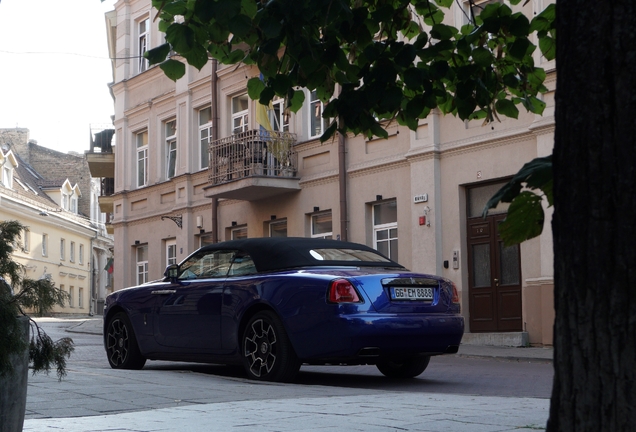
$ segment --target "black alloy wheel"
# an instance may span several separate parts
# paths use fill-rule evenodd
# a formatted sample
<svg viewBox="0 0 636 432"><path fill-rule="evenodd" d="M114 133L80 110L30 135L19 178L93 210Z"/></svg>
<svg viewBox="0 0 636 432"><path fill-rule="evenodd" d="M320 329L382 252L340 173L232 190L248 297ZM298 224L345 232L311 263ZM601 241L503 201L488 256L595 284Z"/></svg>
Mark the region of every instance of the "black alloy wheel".
<svg viewBox="0 0 636 432"><path fill-rule="evenodd" d="M289 382L293 380L300 368L300 363L288 338L280 319L272 311L263 311L254 315L249 321L244 331L241 342L243 353L244 367L250 379L266 381Z"/></svg>
<svg viewBox="0 0 636 432"><path fill-rule="evenodd" d="M133 329L129 319L123 312L119 312L110 319L107 326L106 345L107 357L112 369L141 369L145 365L146 359L141 355Z"/></svg>
<svg viewBox="0 0 636 432"><path fill-rule="evenodd" d="M403 359L382 361L377 363L376 366L381 373L387 377L392 378L413 378L424 372L430 361L430 356L418 356Z"/></svg>

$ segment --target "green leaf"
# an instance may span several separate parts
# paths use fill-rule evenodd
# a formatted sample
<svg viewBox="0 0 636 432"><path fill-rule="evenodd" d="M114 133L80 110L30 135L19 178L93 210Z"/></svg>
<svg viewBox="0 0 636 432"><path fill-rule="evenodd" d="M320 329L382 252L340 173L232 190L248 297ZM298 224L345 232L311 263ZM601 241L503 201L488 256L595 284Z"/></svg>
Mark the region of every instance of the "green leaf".
<svg viewBox="0 0 636 432"><path fill-rule="evenodd" d="M519 111L515 104L509 99L501 99L503 100L498 100L495 104L496 111L499 113L515 119L518 119Z"/></svg>
<svg viewBox="0 0 636 432"><path fill-rule="evenodd" d="M167 77L175 81L177 80L185 75L185 64L176 60L169 59L164 62L160 64L160 68L163 70Z"/></svg>
<svg viewBox="0 0 636 432"><path fill-rule="evenodd" d="M542 197L534 193L527 191L523 191L512 202L510 206L505 220L499 226L499 232L504 243L504 246L510 246L538 236L542 233L545 217L542 202Z"/></svg>
<svg viewBox="0 0 636 432"><path fill-rule="evenodd" d="M252 22L250 18L245 15L240 14L230 20L228 24L228 28L231 33L241 38L245 37L252 29Z"/></svg>
<svg viewBox="0 0 636 432"><path fill-rule="evenodd" d="M202 46L197 44L188 52L183 54L184 57L189 64L195 67L199 70L207 63L208 59L208 54L206 50Z"/></svg>
<svg viewBox="0 0 636 432"><path fill-rule="evenodd" d="M195 35L192 29L186 25L178 23L174 23L166 30L166 39L172 46L175 51L181 54L188 52L195 46Z"/></svg>
<svg viewBox="0 0 636 432"><path fill-rule="evenodd" d="M265 87L264 82L258 77L253 77L248 80L247 85L248 95L250 99L255 100L259 100L262 91Z"/></svg>
<svg viewBox="0 0 636 432"><path fill-rule="evenodd" d="M513 178L501 188L493 196L487 203L483 211L484 218L490 208L494 208L501 202L511 203L515 197L519 195L521 190L524 185L530 189L541 189L546 196L549 205L553 204L552 189L552 155L536 158L525 164Z"/></svg>
<svg viewBox="0 0 636 432"><path fill-rule="evenodd" d="M165 43L157 47L149 50L144 53L144 57L148 59L150 65L158 64L164 61L169 54L171 49L169 43Z"/></svg>
<svg viewBox="0 0 636 432"><path fill-rule="evenodd" d="M553 60L556 56L556 40L548 36L546 36L539 39L539 46L542 53L547 60Z"/></svg>
<svg viewBox="0 0 636 432"><path fill-rule="evenodd" d="M250 18L254 18L258 11L258 9L257 2L253 0L242 0L241 3L241 11Z"/></svg>
<svg viewBox="0 0 636 432"><path fill-rule="evenodd" d="M302 106L305 100L305 93L301 90L292 90L291 96L289 99L289 108L292 112L296 113Z"/></svg>

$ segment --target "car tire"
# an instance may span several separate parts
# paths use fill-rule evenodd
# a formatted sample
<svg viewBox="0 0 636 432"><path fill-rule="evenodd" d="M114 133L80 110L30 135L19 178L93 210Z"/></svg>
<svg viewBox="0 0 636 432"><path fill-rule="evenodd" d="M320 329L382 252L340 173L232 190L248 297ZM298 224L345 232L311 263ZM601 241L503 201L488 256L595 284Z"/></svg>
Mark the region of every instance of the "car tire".
<svg viewBox="0 0 636 432"><path fill-rule="evenodd" d="M125 313L119 312L110 319L106 328L106 344L107 358L112 369L131 369L135 370L142 369L146 362L146 358L141 355L136 337L131 322Z"/></svg>
<svg viewBox="0 0 636 432"><path fill-rule="evenodd" d="M289 382L294 379L300 368L300 362L297 357L280 319L272 311L261 311L250 318L243 332L241 343L242 355L246 372L250 379L264 381Z"/></svg>
<svg viewBox="0 0 636 432"><path fill-rule="evenodd" d="M424 372L430 361L430 356L419 356L417 357L412 357L404 359L383 361L376 364L376 366L381 373L387 377L392 378L413 378Z"/></svg>

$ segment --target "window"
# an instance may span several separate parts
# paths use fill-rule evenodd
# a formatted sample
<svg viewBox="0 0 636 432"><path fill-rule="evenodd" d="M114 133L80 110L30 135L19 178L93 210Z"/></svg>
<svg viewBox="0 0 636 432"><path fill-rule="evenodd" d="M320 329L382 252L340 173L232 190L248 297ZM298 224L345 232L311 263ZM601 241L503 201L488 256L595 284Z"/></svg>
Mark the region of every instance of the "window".
<svg viewBox="0 0 636 432"><path fill-rule="evenodd" d="M67 194L63 193L62 192L62 196L61 205L64 210L69 210L69 197Z"/></svg>
<svg viewBox="0 0 636 432"><path fill-rule="evenodd" d="M65 239L61 239L60 242L60 260L65 260Z"/></svg>
<svg viewBox="0 0 636 432"><path fill-rule="evenodd" d="M209 145L212 134L212 127L211 108L207 106L207 108L199 110L199 134L200 156L200 170L209 167Z"/></svg>
<svg viewBox="0 0 636 432"><path fill-rule="evenodd" d="M395 200L373 205L373 228L374 248L387 257L397 262L398 260L398 240L397 217L397 205Z"/></svg>
<svg viewBox="0 0 636 432"><path fill-rule="evenodd" d="M78 306L80 309L84 307L83 300L83 288L79 288L78 293Z"/></svg>
<svg viewBox="0 0 636 432"><path fill-rule="evenodd" d="M269 237L287 237L287 219L283 220L270 222L269 227Z"/></svg>
<svg viewBox="0 0 636 432"><path fill-rule="evenodd" d="M166 266L168 266L172 264L177 264L177 249L176 240L169 240L171 241L166 241Z"/></svg>
<svg viewBox="0 0 636 432"><path fill-rule="evenodd" d="M82 265L83 265L84 247L83 243L82 245L81 243L79 246L79 264Z"/></svg>
<svg viewBox="0 0 636 432"><path fill-rule="evenodd" d="M74 286L70 286L68 291L69 297L68 296L69 306L72 308L74 308L74 290L75 292Z"/></svg>
<svg viewBox="0 0 636 432"><path fill-rule="evenodd" d="M244 94L245 95L237 96L232 98L232 133L234 134L244 132L248 130L249 119L248 110L249 106L249 102L248 95Z"/></svg>
<svg viewBox="0 0 636 432"><path fill-rule="evenodd" d="M165 130L166 152L167 159L166 162L166 178L169 179L175 177L176 165L177 152L176 123L176 119L165 123Z"/></svg>
<svg viewBox="0 0 636 432"><path fill-rule="evenodd" d="M22 238L22 248L25 253L30 251L30 232L28 228L23 229Z"/></svg>
<svg viewBox="0 0 636 432"><path fill-rule="evenodd" d="M78 212L78 200L76 196L72 196L71 198L70 205L70 211L73 213L77 214Z"/></svg>
<svg viewBox="0 0 636 432"><path fill-rule="evenodd" d="M150 26L150 22L149 18L145 18L137 23L138 31L138 46L137 55L139 56L138 61L138 72L140 73L148 69L148 60L143 57L144 53L149 50Z"/></svg>
<svg viewBox="0 0 636 432"><path fill-rule="evenodd" d="M289 132L289 112L285 110L284 99L277 99L272 102L273 109L269 111L269 120L272 127L274 131Z"/></svg>
<svg viewBox="0 0 636 432"><path fill-rule="evenodd" d="M75 242L71 241L70 244L70 254L69 258L70 262L75 262Z"/></svg>
<svg viewBox="0 0 636 432"><path fill-rule="evenodd" d="M42 256L48 256L48 236L47 234L43 234L42 237L42 243L41 241L42 249Z"/></svg>
<svg viewBox="0 0 636 432"><path fill-rule="evenodd" d="M2 169L2 185L10 189L12 188L13 170L13 169L5 164Z"/></svg>
<svg viewBox="0 0 636 432"><path fill-rule="evenodd" d="M247 234L247 228L248 227L244 226L242 227L232 228L231 231L231 239L233 240L244 239L248 237Z"/></svg>
<svg viewBox="0 0 636 432"><path fill-rule="evenodd" d="M310 126L309 133L310 137L315 137L320 136L324 133L325 129L325 121L322 117L323 112L324 108L324 104L318 98L316 91L312 91L310 94L309 114L310 118Z"/></svg>
<svg viewBox="0 0 636 432"><path fill-rule="evenodd" d="M142 284L148 282L148 245L138 246L136 249L136 266L137 284Z"/></svg>
<svg viewBox="0 0 636 432"><path fill-rule="evenodd" d="M180 269L181 272L178 276L179 279L195 279L224 277L227 276L235 254L235 251L209 251L196 253L181 264Z"/></svg>
<svg viewBox="0 0 636 432"><path fill-rule="evenodd" d="M144 131L136 135L137 159L137 187L142 187L147 185L148 181L148 132Z"/></svg>
<svg viewBox="0 0 636 432"><path fill-rule="evenodd" d="M331 211L327 212L324 212L312 215L311 218L311 238L319 238L332 239L332 216Z"/></svg>

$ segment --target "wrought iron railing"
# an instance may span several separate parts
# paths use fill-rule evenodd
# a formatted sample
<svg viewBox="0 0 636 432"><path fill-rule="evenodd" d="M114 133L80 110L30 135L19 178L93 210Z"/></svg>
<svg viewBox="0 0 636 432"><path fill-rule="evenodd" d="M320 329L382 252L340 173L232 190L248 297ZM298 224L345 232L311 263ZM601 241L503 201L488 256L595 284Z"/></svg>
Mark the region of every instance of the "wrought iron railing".
<svg viewBox="0 0 636 432"><path fill-rule="evenodd" d="M288 132L257 130L248 130L228 137L211 142L209 146L209 180L211 184L221 184L247 177L263 176L268 177L292 177L296 175L297 169L297 153L292 149L296 141L296 135Z"/></svg>

